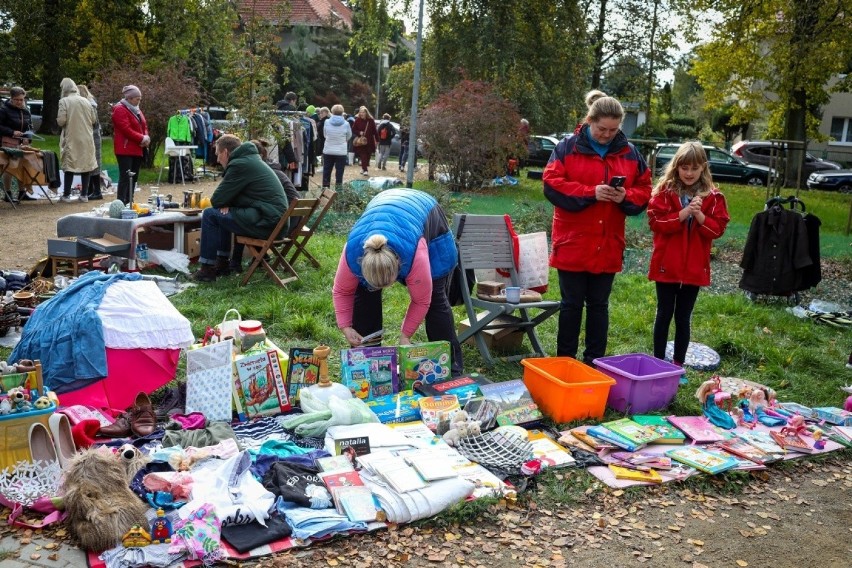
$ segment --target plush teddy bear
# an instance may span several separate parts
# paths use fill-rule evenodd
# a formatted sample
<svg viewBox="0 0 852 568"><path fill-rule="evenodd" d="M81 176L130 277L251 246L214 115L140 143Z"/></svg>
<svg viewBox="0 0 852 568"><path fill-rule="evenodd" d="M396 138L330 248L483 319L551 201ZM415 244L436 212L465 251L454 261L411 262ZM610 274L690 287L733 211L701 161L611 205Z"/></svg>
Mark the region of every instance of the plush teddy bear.
<svg viewBox="0 0 852 568"><path fill-rule="evenodd" d="M475 420L470 420L468 416L464 411L460 411L454 416L450 422L449 429L442 436L445 442L451 446L455 446L460 439L472 436L476 436L481 434L481 426L479 421Z"/></svg>

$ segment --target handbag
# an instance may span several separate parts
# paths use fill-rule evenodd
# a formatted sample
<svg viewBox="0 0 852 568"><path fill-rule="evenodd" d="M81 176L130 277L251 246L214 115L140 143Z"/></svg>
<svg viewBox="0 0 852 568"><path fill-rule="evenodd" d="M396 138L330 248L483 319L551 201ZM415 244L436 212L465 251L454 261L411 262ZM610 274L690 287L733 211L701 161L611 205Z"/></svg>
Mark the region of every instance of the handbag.
<svg viewBox="0 0 852 568"><path fill-rule="evenodd" d="M22 145L22 141L20 139L8 136L2 136L2 139L0 139L0 146L8 148L16 148Z"/></svg>
<svg viewBox="0 0 852 568"><path fill-rule="evenodd" d="M353 146L357 147L366 146L368 143L367 137L362 135L357 137L353 140Z"/></svg>

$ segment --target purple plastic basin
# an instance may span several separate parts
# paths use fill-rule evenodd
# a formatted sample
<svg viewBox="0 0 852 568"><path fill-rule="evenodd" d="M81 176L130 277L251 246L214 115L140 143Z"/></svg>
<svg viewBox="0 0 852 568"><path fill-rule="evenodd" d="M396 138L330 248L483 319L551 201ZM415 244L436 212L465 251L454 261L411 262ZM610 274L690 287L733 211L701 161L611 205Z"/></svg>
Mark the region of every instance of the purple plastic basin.
<svg viewBox="0 0 852 568"><path fill-rule="evenodd" d="M622 413L639 414L663 409L669 405L676 395L683 369L678 366L646 354L636 353L595 359L594 363L599 371L614 379L616 383L610 389L607 401L607 406Z"/></svg>

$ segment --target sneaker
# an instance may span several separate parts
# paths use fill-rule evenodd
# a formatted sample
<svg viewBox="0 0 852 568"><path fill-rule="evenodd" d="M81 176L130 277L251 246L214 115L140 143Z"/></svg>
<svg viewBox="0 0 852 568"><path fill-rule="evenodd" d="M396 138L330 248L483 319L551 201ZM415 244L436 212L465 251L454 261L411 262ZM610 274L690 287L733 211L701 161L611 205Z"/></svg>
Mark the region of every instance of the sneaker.
<svg viewBox="0 0 852 568"><path fill-rule="evenodd" d="M368 171L364 170L362 172L361 170L361 175L364 176L369 176L369 175Z"/></svg>
<svg viewBox="0 0 852 568"><path fill-rule="evenodd" d="M79 197L79 201L83 203L87 203L89 201L88 197L84 195L80 195Z"/></svg>
<svg viewBox="0 0 852 568"><path fill-rule="evenodd" d="M59 198L60 202L67 203L71 203L72 201L71 197L63 195Z"/></svg>

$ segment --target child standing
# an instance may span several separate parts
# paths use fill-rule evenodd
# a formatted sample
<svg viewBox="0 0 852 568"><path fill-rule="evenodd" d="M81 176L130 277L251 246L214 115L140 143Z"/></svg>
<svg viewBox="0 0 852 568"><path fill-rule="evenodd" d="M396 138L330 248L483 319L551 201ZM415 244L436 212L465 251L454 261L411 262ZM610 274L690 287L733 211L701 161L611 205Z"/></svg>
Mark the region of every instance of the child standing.
<svg viewBox="0 0 852 568"><path fill-rule="evenodd" d="M700 286L710 285L710 255L712 241L722 236L729 221L729 217L724 196L714 187L706 154L700 142L685 142L678 150L668 165L662 178L653 189L647 212L653 236L653 249L648 277L656 282L657 308L653 334L654 357L664 359L670 325L673 318L675 322L673 363L683 365L690 338L691 316Z"/></svg>

